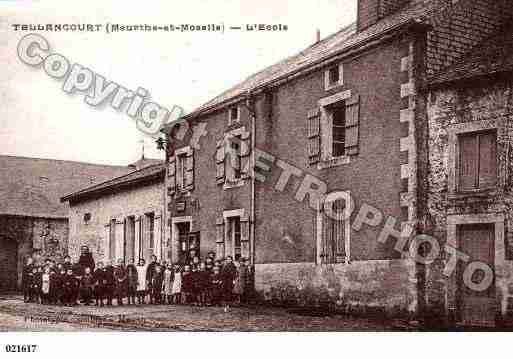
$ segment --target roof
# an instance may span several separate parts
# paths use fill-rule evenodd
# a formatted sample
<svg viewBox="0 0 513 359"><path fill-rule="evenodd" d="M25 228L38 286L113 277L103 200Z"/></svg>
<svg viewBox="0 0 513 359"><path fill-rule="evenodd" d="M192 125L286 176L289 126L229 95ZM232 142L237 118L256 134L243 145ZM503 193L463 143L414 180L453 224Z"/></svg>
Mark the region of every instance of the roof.
<svg viewBox="0 0 513 359"><path fill-rule="evenodd" d="M467 80L482 76L506 72L513 71L513 24L500 30L494 35L473 48L468 55L464 57L462 61L458 62L444 70L427 79L427 86L431 87L462 80Z"/></svg>
<svg viewBox="0 0 513 359"><path fill-rule="evenodd" d="M62 197L61 202L75 202L87 199L94 198L121 190L126 189L130 189L136 186L140 186L152 181L163 181L165 172L165 165L163 161L157 164L148 166L119 177L113 178L104 182L88 187Z"/></svg>
<svg viewBox="0 0 513 359"><path fill-rule="evenodd" d="M334 34L298 53L249 77L245 80L206 103L184 117L189 118L197 116L216 108L246 93L273 83L302 70L307 69L330 58L344 53L352 49L357 48L389 32L413 23L421 23L433 13L441 11L447 6L451 6L452 1L425 1L417 0L395 13L382 19L375 24L360 32L357 32L355 23L346 27Z"/></svg>
<svg viewBox="0 0 513 359"><path fill-rule="evenodd" d="M89 185L101 182L113 177L125 174L132 170L125 166L112 166L69 161L9 156L0 156L0 214L50 218L66 218L68 214L68 206L60 202L60 196L72 192Z"/></svg>

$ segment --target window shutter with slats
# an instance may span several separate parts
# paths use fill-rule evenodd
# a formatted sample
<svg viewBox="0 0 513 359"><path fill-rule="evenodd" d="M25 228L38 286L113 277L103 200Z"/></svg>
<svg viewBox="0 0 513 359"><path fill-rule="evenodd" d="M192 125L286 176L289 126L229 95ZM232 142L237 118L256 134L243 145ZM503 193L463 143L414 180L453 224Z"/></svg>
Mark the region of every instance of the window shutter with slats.
<svg viewBox="0 0 513 359"><path fill-rule="evenodd" d="M251 174L250 164L251 142L250 131L244 131L241 136L241 145L240 143L241 148L240 152L241 160L241 178L249 178Z"/></svg>
<svg viewBox="0 0 513 359"><path fill-rule="evenodd" d="M185 165L186 169L185 174L185 189L191 192L194 188L194 150L191 148L187 153L185 161Z"/></svg>
<svg viewBox="0 0 513 359"><path fill-rule="evenodd" d="M308 132L307 136L308 138L308 161L309 165L314 165L319 162L320 158L320 112L319 108L308 111L307 120L307 126Z"/></svg>
<svg viewBox="0 0 513 359"><path fill-rule="evenodd" d="M346 122L345 135L345 149L346 155L356 155L359 151L358 147L359 137L359 126L360 104L360 100L359 95L354 95L346 101L346 114L345 118Z"/></svg>
<svg viewBox="0 0 513 359"><path fill-rule="evenodd" d="M476 175L478 170L477 141L477 136L473 135L465 135L460 137L460 167L459 190L471 190L476 188Z"/></svg>
<svg viewBox="0 0 513 359"><path fill-rule="evenodd" d="M217 142L216 147L216 183L219 184L224 184L225 180L225 163L224 165L225 157L225 153L224 140L221 140Z"/></svg>
<svg viewBox="0 0 513 359"><path fill-rule="evenodd" d="M487 132L479 135L480 148L479 151L479 188L490 188L495 186L497 181L497 172L496 145L496 137L495 133L491 132Z"/></svg>
<svg viewBox="0 0 513 359"><path fill-rule="evenodd" d="M171 156L169 159L167 172L168 170L168 195L172 197L175 193L176 189L176 160L175 156Z"/></svg>

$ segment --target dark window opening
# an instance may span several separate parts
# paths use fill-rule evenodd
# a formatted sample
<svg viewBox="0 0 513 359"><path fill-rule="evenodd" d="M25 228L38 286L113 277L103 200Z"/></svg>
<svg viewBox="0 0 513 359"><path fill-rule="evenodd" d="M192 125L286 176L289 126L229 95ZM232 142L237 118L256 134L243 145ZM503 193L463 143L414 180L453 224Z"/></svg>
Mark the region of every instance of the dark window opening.
<svg viewBox="0 0 513 359"><path fill-rule="evenodd" d="M459 135L459 191L469 191L492 188L496 185L497 179L496 136L496 131L488 131L482 132Z"/></svg>
<svg viewBox="0 0 513 359"><path fill-rule="evenodd" d="M345 108L345 104L343 103L335 106L331 109L332 115L332 157L337 157L345 155L345 130L346 119L345 117L346 113Z"/></svg>
<svg viewBox="0 0 513 359"><path fill-rule="evenodd" d="M333 66L335 67L330 68L328 72L329 76L329 84L331 85L336 84L340 81L340 77L339 68L338 66Z"/></svg>

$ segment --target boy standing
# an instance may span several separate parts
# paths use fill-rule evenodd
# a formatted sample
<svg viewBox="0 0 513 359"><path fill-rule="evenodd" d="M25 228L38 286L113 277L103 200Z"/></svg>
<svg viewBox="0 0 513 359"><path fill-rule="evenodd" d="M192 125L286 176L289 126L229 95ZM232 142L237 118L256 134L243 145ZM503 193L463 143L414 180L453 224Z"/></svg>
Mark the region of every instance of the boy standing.
<svg viewBox="0 0 513 359"><path fill-rule="evenodd" d="M129 260L129 263L126 269L127 276L128 294L127 292L128 298L128 302L129 306L131 304L135 305L136 304L135 300L137 293L137 289L138 275L137 268L134 263L134 259L133 258Z"/></svg>
<svg viewBox="0 0 513 359"><path fill-rule="evenodd" d="M123 306L123 297L125 296L127 285L127 274L124 266L123 259L119 258L117 262L118 263L115 269L113 274L115 279L115 294L118 306Z"/></svg>

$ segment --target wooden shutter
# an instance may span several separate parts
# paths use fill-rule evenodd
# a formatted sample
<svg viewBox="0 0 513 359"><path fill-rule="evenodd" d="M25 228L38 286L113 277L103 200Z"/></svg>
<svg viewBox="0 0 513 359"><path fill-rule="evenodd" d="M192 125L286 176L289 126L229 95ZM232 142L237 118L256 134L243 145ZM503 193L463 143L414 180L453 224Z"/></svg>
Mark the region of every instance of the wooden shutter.
<svg viewBox="0 0 513 359"><path fill-rule="evenodd" d="M345 118L346 122L345 137L345 151L346 155L354 155L358 154L359 130L359 125L360 103L359 95L354 95L346 101L346 114Z"/></svg>
<svg viewBox="0 0 513 359"><path fill-rule="evenodd" d="M479 188L488 188L496 186L497 176L496 141L496 134L493 132L487 132L480 134L479 139Z"/></svg>
<svg viewBox="0 0 513 359"><path fill-rule="evenodd" d="M250 164L251 142L250 131L243 131L241 138L240 150L241 162L241 178L249 178L251 174Z"/></svg>
<svg viewBox="0 0 513 359"><path fill-rule="evenodd" d="M245 217L241 218L241 256L244 258L249 258L250 254L250 249L249 242L250 234L249 232L250 228L249 223L249 219Z"/></svg>
<svg viewBox="0 0 513 359"><path fill-rule="evenodd" d="M477 142L477 135L464 135L459 138L460 154L460 158L459 165L460 169L459 184L459 190L471 190L476 188L476 182L478 165Z"/></svg>
<svg viewBox="0 0 513 359"><path fill-rule="evenodd" d="M225 254L224 245L224 231L225 233L224 224L224 218L221 218L216 221L216 257L219 258L223 258Z"/></svg>
<svg viewBox="0 0 513 359"><path fill-rule="evenodd" d="M169 196L173 196L175 194L176 190L176 157L174 156L170 156L172 157L169 157L168 167L167 172L168 170L168 194Z"/></svg>
<svg viewBox="0 0 513 359"><path fill-rule="evenodd" d="M217 142L216 147L216 183L219 184L224 184L225 180L225 153L224 140L221 140Z"/></svg>
<svg viewBox="0 0 513 359"><path fill-rule="evenodd" d="M317 108L309 111L307 116L308 142L308 161L309 165L313 165L319 162L320 158L320 112L319 108Z"/></svg>
<svg viewBox="0 0 513 359"><path fill-rule="evenodd" d="M192 191L194 187L194 150L191 148L187 153L185 160L185 189L189 191Z"/></svg>
<svg viewBox="0 0 513 359"><path fill-rule="evenodd" d="M154 249L153 254L156 254L159 259L162 259L162 255L161 251L162 245L162 214L160 210L155 211L154 222L154 229L153 233L154 239Z"/></svg>
<svg viewBox="0 0 513 359"><path fill-rule="evenodd" d="M111 260L115 260L116 240L116 221L115 219L110 221L109 228L109 254L108 258Z"/></svg>

